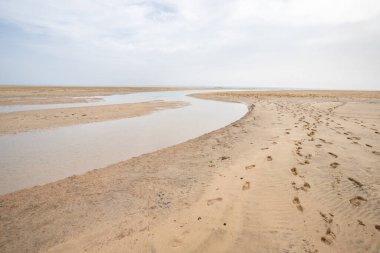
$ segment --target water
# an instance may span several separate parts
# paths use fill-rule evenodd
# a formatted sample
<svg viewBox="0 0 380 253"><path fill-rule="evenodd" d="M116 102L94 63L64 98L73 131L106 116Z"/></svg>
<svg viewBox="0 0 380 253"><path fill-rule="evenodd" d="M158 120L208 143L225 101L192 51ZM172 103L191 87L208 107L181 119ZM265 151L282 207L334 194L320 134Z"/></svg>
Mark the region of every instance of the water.
<svg viewBox="0 0 380 253"><path fill-rule="evenodd" d="M186 95L194 91L178 91L174 92L152 92L110 96L103 103L138 102L155 100L176 101L183 101L191 104L185 107L160 111L140 117L71 126L52 129L0 136L0 195L39 184L44 184L76 174L81 174L92 169L99 168L143 154L174 145L222 127L240 118L246 113L247 109L243 104L219 102L194 98ZM98 101L92 104L99 105Z"/></svg>
<svg viewBox="0 0 380 253"><path fill-rule="evenodd" d="M171 101L177 101L178 97L182 99L184 95L191 93L196 93L209 92L211 91L199 90L192 90L191 92L187 91L179 91L157 92L141 92L128 94L114 95L102 96L80 97L81 98L96 98L100 100L94 102L84 103L77 103L55 104L27 105L0 106L0 112L10 112L21 111L38 110L60 108L80 107L85 106L96 106L117 104L134 103L152 101L160 100Z"/></svg>

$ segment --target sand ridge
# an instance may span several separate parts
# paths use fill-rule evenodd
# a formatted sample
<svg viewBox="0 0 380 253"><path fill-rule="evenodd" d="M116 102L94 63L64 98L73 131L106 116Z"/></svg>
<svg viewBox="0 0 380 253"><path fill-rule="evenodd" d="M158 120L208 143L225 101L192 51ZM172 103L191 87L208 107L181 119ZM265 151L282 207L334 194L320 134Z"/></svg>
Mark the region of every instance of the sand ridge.
<svg viewBox="0 0 380 253"><path fill-rule="evenodd" d="M377 252L380 247L380 172L380 146L379 118L380 101L376 98L353 98L353 93L348 97L293 97L272 95L263 97L223 93L223 95L201 95L206 98L242 102L249 105L250 110L242 119L223 128L184 143L78 176L74 176L57 182L0 196L0 229L8 233L0 235L0 248L2 252L85 252L312 252Z"/></svg>
<svg viewBox="0 0 380 253"><path fill-rule="evenodd" d="M53 104L76 103L82 103L99 101L99 98L90 98L93 96L105 96L119 94L128 94L138 92L173 91L187 90L196 89L194 87L190 88L186 87L100 87L85 87L87 86L79 87L57 86L24 86L0 85L0 106L11 105L20 105L43 104ZM196 88L197 89L205 89L203 88Z"/></svg>
<svg viewBox="0 0 380 253"><path fill-rule="evenodd" d="M0 134L11 134L40 129L54 128L58 127L96 122L140 116L159 110L170 109L182 107L187 105L187 103L183 102L151 101L147 102L122 104L95 106L89 106L65 108L48 109L23 111L0 113Z"/></svg>

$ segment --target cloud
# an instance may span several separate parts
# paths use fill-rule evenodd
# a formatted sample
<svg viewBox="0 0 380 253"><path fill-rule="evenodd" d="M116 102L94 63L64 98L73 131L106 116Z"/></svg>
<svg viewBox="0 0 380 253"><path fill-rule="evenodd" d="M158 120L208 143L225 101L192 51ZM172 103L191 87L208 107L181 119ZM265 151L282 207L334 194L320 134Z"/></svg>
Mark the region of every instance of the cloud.
<svg viewBox="0 0 380 253"><path fill-rule="evenodd" d="M0 62L2 70L0 82L28 82L30 66L43 76L43 68L55 69L49 77L40 78L34 73L32 83L49 80L56 82L54 73L64 77L64 83L74 84L79 82L94 83L107 82L118 84L234 84L253 85L258 83L280 85L302 85L308 83L318 85L346 83L354 87L363 80L370 87L378 87L380 76L373 68L380 67L378 62L380 37L380 2L373 0L239 0L235 1L217 0L169 1L151 0L112 0L106 1L84 0L51 1L39 0L5 0L0 2L0 22L5 39L0 40L3 56L9 58L16 54L20 67L12 67L4 60ZM24 56L15 53L18 49L25 52ZM82 68L87 71L75 71Z"/></svg>
<svg viewBox="0 0 380 253"><path fill-rule="evenodd" d="M243 20L254 23L262 23L282 25L290 26L291 25L299 26L324 24L331 25L353 22L365 21L379 14L380 6L379 2L375 0L366 0L362 1L358 0L320 0L316 1L308 0L275 0L267 1L263 0L253 1L246 0L242 1L238 1L234 10L234 17L239 21Z"/></svg>

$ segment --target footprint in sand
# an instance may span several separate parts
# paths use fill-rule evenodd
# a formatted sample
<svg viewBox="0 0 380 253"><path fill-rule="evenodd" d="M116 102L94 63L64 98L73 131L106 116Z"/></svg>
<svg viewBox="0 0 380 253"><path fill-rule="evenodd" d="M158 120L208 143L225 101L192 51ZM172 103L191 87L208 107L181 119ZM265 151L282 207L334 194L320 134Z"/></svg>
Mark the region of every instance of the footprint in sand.
<svg viewBox="0 0 380 253"><path fill-rule="evenodd" d="M365 144L366 146L372 148L374 146L367 144Z"/></svg>
<svg viewBox="0 0 380 253"><path fill-rule="evenodd" d="M333 163L332 164L331 162L330 167L335 168L337 168L340 164L336 162Z"/></svg>
<svg viewBox="0 0 380 253"><path fill-rule="evenodd" d="M349 180L355 184L356 186L361 187L363 186L363 184L356 180L351 177L348 177L348 181Z"/></svg>
<svg viewBox="0 0 380 253"><path fill-rule="evenodd" d="M376 151L372 151L372 153L376 155L380 155L380 152Z"/></svg>
<svg viewBox="0 0 380 253"><path fill-rule="evenodd" d="M333 215L330 213L329 212L329 216L320 211L321 212L319 212L321 216L326 223L331 224L333 221L333 217L332 219Z"/></svg>
<svg viewBox="0 0 380 253"><path fill-rule="evenodd" d="M303 147L297 147L296 149L296 153L297 155L302 157L303 156L300 151L302 148Z"/></svg>
<svg viewBox="0 0 380 253"><path fill-rule="evenodd" d="M331 142L329 142L321 138L319 138L320 141L324 143L331 144L333 143Z"/></svg>
<svg viewBox="0 0 380 253"><path fill-rule="evenodd" d="M323 236L321 237L321 241L328 245L331 245L336 237L334 233L332 232L330 228L328 228L326 232L325 236Z"/></svg>
<svg viewBox="0 0 380 253"><path fill-rule="evenodd" d="M358 224L362 226L367 226L362 222L364 221L358 220L357 219Z"/></svg>
<svg viewBox="0 0 380 253"><path fill-rule="evenodd" d="M304 184L300 187L298 187L296 183L293 181L291 184L294 190L297 190L295 191L301 190L307 192L311 187L309 183L308 182L304 182Z"/></svg>
<svg viewBox="0 0 380 253"><path fill-rule="evenodd" d="M272 161L273 160L271 156L267 156L267 161Z"/></svg>
<svg viewBox="0 0 380 253"><path fill-rule="evenodd" d="M171 242L171 246L174 247L178 247L182 245L182 240L177 238L173 239Z"/></svg>
<svg viewBox="0 0 380 253"><path fill-rule="evenodd" d="M331 152L329 152L327 153L335 158L339 158L337 157L339 156Z"/></svg>
<svg viewBox="0 0 380 253"><path fill-rule="evenodd" d="M297 169L294 167L291 169L292 174L296 176L297 175L298 175Z"/></svg>
<svg viewBox="0 0 380 253"><path fill-rule="evenodd" d="M360 206L362 202L366 202L368 200L360 196L357 196L349 200L352 205L355 206Z"/></svg>
<svg viewBox="0 0 380 253"><path fill-rule="evenodd" d="M303 208L298 197L294 197L293 202L293 204L295 204L298 210L302 212L303 210Z"/></svg>
<svg viewBox="0 0 380 253"><path fill-rule="evenodd" d="M212 205L217 202L220 202L224 199L220 197L216 198L207 200L207 204L208 206Z"/></svg>
<svg viewBox="0 0 380 253"><path fill-rule="evenodd" d="M247 181L243 184L242 189L244 191L250 189L250 183L251 182Z"/></svg>
<svg viewBox="0 0 380 253"><path fill-rule="evenodd" d="M323 146L321 144L317 144L315 145L317 148L321 148Z"/></svg>
<svg viewBox="0 0 380 253"><path fill-rule="evenodd" d="M248 170L255 168L256 166L252 164L253 165L246 166L245 169Z"/></svg>

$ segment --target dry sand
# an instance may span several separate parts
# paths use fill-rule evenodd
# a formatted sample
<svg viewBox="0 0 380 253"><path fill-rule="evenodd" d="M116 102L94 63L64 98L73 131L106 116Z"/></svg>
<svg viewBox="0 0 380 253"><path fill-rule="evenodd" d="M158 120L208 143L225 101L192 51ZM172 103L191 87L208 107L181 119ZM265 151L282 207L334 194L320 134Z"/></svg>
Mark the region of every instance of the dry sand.
<svg viewBox="0 0 380 253"><path fill-rule="evenodd" d="M0 196L0 252L261 252L380 252L380 93L374 92L365 94L352 92L348 93L301 92L293 93L245 93L239 92L197 96L248 103L250 110L243 118L228 126L184 143L107 167L45 185Z"/></svg>
<svg viewBox="0 0 380 253"><path fill-rule="evenodd" d="M77 124L82 124L117 119L133 117L144 115L158 110L169 109L181 107L187 104L183 102L175 102L154 101L150 102L123 104L96 106L78 107L36 110L0 113L0 134L6 134L15 133L33 130L59 127Z"/></svg>

